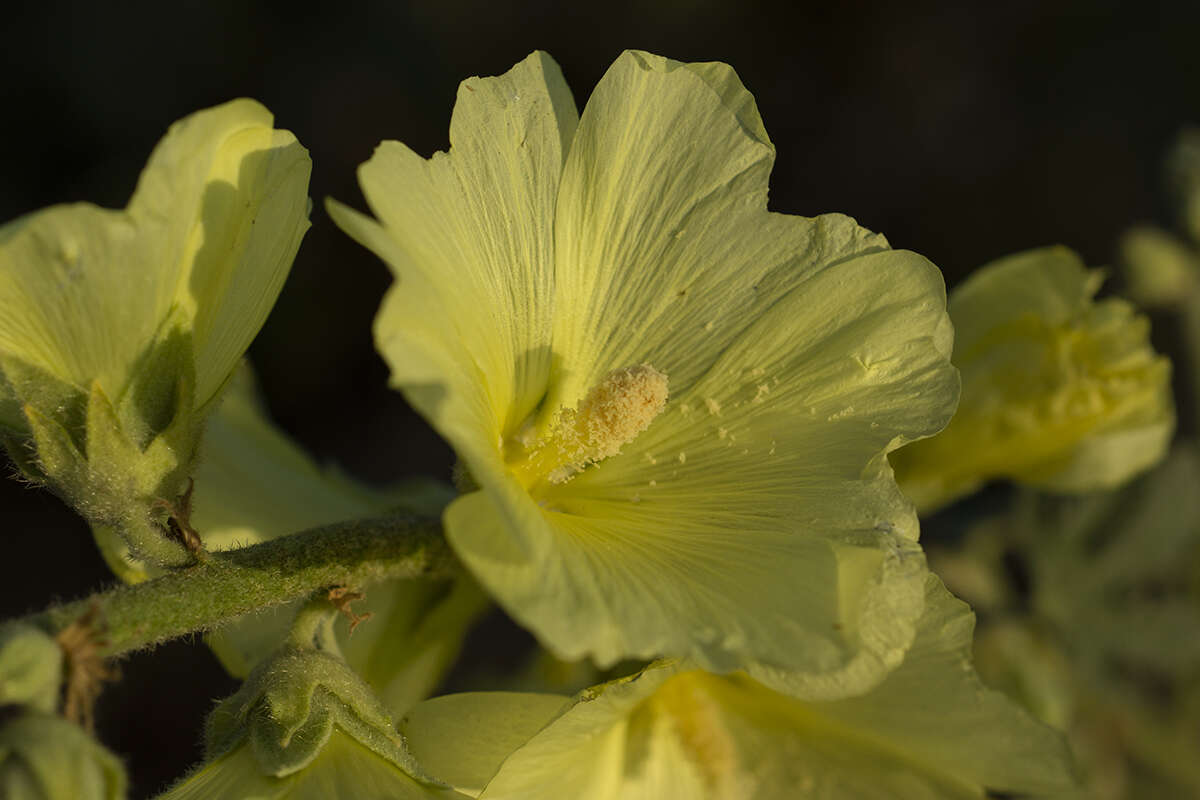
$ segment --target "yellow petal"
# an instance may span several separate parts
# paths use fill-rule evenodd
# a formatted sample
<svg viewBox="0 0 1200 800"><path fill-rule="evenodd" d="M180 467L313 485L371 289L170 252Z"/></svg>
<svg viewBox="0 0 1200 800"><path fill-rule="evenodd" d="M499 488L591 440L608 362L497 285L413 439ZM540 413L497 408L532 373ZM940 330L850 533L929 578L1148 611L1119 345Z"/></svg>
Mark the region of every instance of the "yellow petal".
<svg viewBox="0 0 1200 800"><path fill-rule="evenodd" d="M52 207L0 227L0 352L86 392L92 380L99 382L109 396L118 397L143 351L149 347L168 308L157 297L173 291L172 277L158 259L166 236L160 228L143 229L126 214L79 204Z"/></svg>
<svg viewBox="0 0 1200 800"><path fill-rule="evenodd" d="M159 307L177 304L193 319L198 407L206 404L224 384L274 305L308 225L307 188L312 162L291 132L273 129L271 112L253 100L239 99L191 116L174 124L151 156L128 208L129 215L145 228L161 230L164 240L157 256L171 273L170 294L156 297Z"/></svg>
<svg viewBox="0 0 1200 800"><path fill-rule="evenodd" d="M841 675L824 689L835 694L865 688L899 660L921 609L923 561L916 546L915 516L891 480L886 451L943 427L957 396L942 282L935 268L917 255L888 251L886 241L839 214L810 219L768 213L765 199L773 152L751 97L725 64L687 65L632 51L618 58L589 101L561 171L512 169L510 141L525 141L537 160L549 142L560 159L563 127L547 100L535 117L501 91L530 71L530 61L460 97L454 118L472 121L485 143L424 161L398 145L384 145L363 171L364 190L382 225L335 205L331 209L345 229L396 267L399 277L375 323L379 345L393 366L393 380L451 443L483 492L462 497L446 511L448 537L482 584L559 656L614 660L685 652L712 669L731 669L755 658L777 668ZM627 407L607 389L611 376L636 374L670 382L633 421L605 429L607 438L583 448L543 448L572 455L542 475L524 454L566 417L604 397L603 408ZM522 206L493 174L507 175L528 200ZM528 230L554 239L531 257ZM528 136L530 119L556 125Z"/></svg>
<svg viewBox="0 0 1200 800"><path fill-rule="evenodd" d="M709 366L706 358L742 332L758 313L802 281L807 270L853 255L887 248L885 239L836 214L809 220L766 212L767 185L774 154L751 97L730 67L723 64L686 64L631 50L613 64L590 97L564 169L557 213L554 349L558 360L546 408L573 404L610 369L648 362L670 376L673 392L692 383ZM701 340L707 353L692 357L692 347Z"/></svg>
<svg viewBox="0 0 1200 800"><path fill-rule="evenodd" d="M84 204L51 207L0 228L0 351L79 388L96 381L119 404L135 368L162 335L172 313L190 322L196 360L197 408L207 404L226 380L273 305L307 225L308 155L289 132L273 130L271 113L253 100L238 100L194 114L174 124L152 155L125 212L109 211Z"/></svg>
<svg viewBox="0 0 1200 800"><path fill-rule="evenodd" d="M702 379L673 396L662 415L622 452L534 500L513 480L481 471L476 475L491 495L459 498L446 515L448 534L464 561L511 612L564 658L591 655L605 665L626 656L686 653L710 669L728 670L751 659L794 672L789 691L824 695L866 690L900 660L922 608L923 567L915 517L892 480L883 454L900 442L936 431L952 412L956 383L947 361L940 277L928 263L909 253L880 252L817 270L714 355L702 339L674 357L712 358ZM881 293L876 282L886 278L891 291Z"/></svg>
<svg viewBox="0 0 1200 800"><path fill-rule="evenodd" d="M205 443L205 457L197 473L193 522L211 550L219 550L248 545L331 522L381 515L398 506L400 500L390 492L371 491L328 469L323 469L269 421L258 403L249 369L244 368L209 423ZM432 693L457 655L466 630L487 606L487 600L473 581L465 577L451 581L399 580L362 587L367 597L353 605L355 613L372 615L351 637L346 620L336 626L346 660L397 714ZM249 615L207 636L226 669L242 677L261 659L273 652L292 623L296 603Z"/></svg>
<svg viewBox="0 0 1200 800"><path fill-rule="evenodd" d="M1137 225L1121 235L1120 246L1128 297L1145 308L1173 308L1181 306L1200 284L1200 256L1184 242L1165 230L1149 225Z"/></svg>
<svg viewBox="0 0 1200 800"><path fill-rule="evenodd" d="M192 520L210 549L222 550L249 545L327 523L382 514L385 502L378 496L329 469L321 469L312 458L270 421L260 403L253 373L247 364L238 371L225 398L209 421L205 436L203 457L196 475Z"/></svg>
<svg viewBox="0 0 1200 800"><path fill-rule="evenodd" d="M907 660L874 690L859 697L830 702L806 702L773 692L744 675L719 676L691 669L684 663L653 665L638 675L588 690L505 760L480 797L488 800L568 797L595 800L671 797L774 800L801 796L894 798L908 800L981 797L989 790L1059 798L1075 787L1063 738L978 681L969 661L973 615L930 575L926 584L928 602ZM447 704L446 711L469 704L476 712L472 728L446 723L446 734L427 721L419 731L442 747L444 760L473 750L489 731L504 728L504 718L487 710L505 707L504 702ZM428 716L438 712L432 702L417 709Z"/></svg>
<svg viewBox="0 0 1200 800"><path fill-rule="evenodd" d="M450 128L451 149L425 160L399 142L383 142L358 175L365 195L383 230L332 203L329 210L337 223L387 261L396 274L404 300L391 301L376 326L377 341L392 370L393 384L407 386L421 383L425 375L410 366L409 348L428 344L445 352L450 393L478 394L489 411L488 427L509 427L520 421L539 402L550 362L550 315L552 310L553 222L559 175L578 118L574 103L555 62L543 53L534 53L500 78L471 78L461 84ZM416 392L409 397L425 415L447 416L436 401ZM476 440L487 432L475 430L469 437Z"/></svg>
<svg viewBox="0 0 1200 800"><path fill-rule="evenodd" d="M407 713L399 726L413 755L429 773L465 794L477 796L507 757L572 704L570 698L559 695L506 692L473 692L436 697L419 704Z"/></svg>
<svg viewBox="0 0 1200 800"><path fill-rule="evenodd" d="M270 421L260 404L249 366L239 369L221 403L208 420L202 460L195 475L192 521L210 550L217 551L250 545L328 523L381 515L412 504L398 492L368 490L329 468L322 469ZM487 597L466 575L451 581L399 580L362 587L367 597L353 604L354 611L371 617L350 636L348 622L343 618L335 625L344 657L396 714L431 694L459 653L465 631L487 607ZM294 621L297 602L248 614L205 637L228 672L244 678L259 661L274 651ZM155 572L144 563L130 558L124 541L108 528L95 530L103 553L119 577L126 582L143 581ZM446 499L434 497L438 508Z"/></svg>

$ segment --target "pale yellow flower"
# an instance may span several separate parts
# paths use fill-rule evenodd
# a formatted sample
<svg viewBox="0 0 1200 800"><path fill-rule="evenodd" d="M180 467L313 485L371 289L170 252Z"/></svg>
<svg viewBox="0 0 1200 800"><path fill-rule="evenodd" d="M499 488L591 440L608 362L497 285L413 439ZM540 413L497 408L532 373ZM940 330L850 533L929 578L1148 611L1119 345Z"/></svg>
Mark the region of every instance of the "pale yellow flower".
<svg viewBox="0 0 1200 800"><path fill-rule="evenodd" d="M1056 246L1013 255L984 266L951 294L948 311L955 326L954 363L962 373L963 395L952 423L938 436L902 449L894 458L901 486L922 510L932 510L974 490L990 479L1004 478L1057 492L1077 492L1114 487L1161 460L1174 430L1174 407L1170 387L1170 363L1151 348L1148 321L1121 298L1093 299L1103 279L1099 271L1087 271L1076 253Z"/></svg>
<svg viewBox="0 0 1200 800"><path fill-rule="evenodd" d="M842 675L823 689L841 693L875 682L904 655L922 608L924 568L914 513L895 487L886 453L941 428L958 394L941 275L918 254L889 250L884 239L838 214L805 219L766 211L767 181L775 153L751 96L726 64L684 64L641 52L627 52L614 63L580 115L556 64L537 52L500 77L464 81L450 124L451 149L426 160L398 142L384 142L358 175L377 222L331 201L335 222L387 261L398 278L376 321L377 344L392 368L392 381L455 448L477 490L462 494L444 513L447 536L464 563L509 612L562 658L590 656L602 664L663 653L689 655L710 668L726 671L751 660L812 675Z"/></svg>

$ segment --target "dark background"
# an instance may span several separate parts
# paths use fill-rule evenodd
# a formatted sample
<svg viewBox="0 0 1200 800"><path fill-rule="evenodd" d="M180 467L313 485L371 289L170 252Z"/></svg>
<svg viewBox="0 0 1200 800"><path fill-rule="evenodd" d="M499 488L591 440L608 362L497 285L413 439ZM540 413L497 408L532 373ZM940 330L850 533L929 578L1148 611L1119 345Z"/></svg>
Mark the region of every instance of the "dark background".
<svg viewBox="0 0 1200 800"><path fill-rule="evenodd" d="M292 3L211 0L201 3L41 3L7 6L0 60L0 221L64 200L123 206L151 148L173 120L239 95L259 99L312 151L314 219L283 295L251 352L275 419L319 457L379 483L414 472L448 476L451 454L386 386L386 370L371 346L370 323L389 278L384 266L337 231L321 209L328 195L362 206L354 171L382 138L401 139L425 155L443 147L457 83L466 76L500 74L533 49L546 49L559 61L580 106L620 50L636 46L682 60L720 60L733 64L755 97L779 154L770 192L773 210L809 215L838 210L941 265L951 285L972 268L1011 251L1058 242L1073 246L1093 265L1110 264L1119 232L1132 221L1169 219L1160 168L1162 155L1183 124L1200 124L1200 2L1154 3L1023 0L1001 3L856 2L807 4L665 0L655 3L350 2L328 3L313 11ZM152 793L198 758L201 720L212 699L235 689L202 645L181 642L125 661L123 678L101 700L101 735L130 765L137 797ZM5 548L0 610L7 617L86 592L110 580L83 525L51 497L7 481L0 484L0 522Z"/></svg>

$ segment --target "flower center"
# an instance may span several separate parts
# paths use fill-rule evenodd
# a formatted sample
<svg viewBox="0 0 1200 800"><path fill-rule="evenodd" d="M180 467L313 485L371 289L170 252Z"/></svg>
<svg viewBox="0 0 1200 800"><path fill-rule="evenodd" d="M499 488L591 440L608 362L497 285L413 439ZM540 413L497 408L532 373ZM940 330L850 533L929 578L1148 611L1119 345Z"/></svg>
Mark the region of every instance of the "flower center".
<svg viewBox="0 0 1200 800"><path fill-rule="evenodd" d="M668 377L647 363L611 371L596 385L592 387L577 408L560 410L552 423L549 435L535 443L522 457L510 462L510 466L524 478L527 486L545 479L553 484L565 483L588 466L619 453L622 446L634 440L662 412L668 397Z"/></svg>

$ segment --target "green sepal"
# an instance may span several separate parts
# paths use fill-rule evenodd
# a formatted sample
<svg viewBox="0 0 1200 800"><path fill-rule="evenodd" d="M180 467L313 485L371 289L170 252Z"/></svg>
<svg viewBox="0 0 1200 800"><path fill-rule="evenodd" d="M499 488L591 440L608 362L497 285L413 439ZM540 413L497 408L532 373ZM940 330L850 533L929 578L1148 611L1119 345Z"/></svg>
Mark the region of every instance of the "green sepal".
<svg viewBox="0 0 1200 800"><path fill-rule="evenodd" d="M131 437L115 409L98 383L94 383L88 400L87 423L86 482L82 485L64 486L65 494L80 513L94 525L108 525L119 532L128 545L132 556L164 566L182 566L192 562L192 557L180 543L167 538L164 513L157 509L161 500L173 500L182 492L195 444L187 446L185 453L180 453L166 437L181 438L174 430L190 413L190 409L178 407L170 426L143 451Z"/></svg>
<svg viewBox="0 0 1200 800"><path fill-rule="evenodd" d="M142 494L145 489L140 471L132 467L138 461L139 449L126 433L116 410L98 382L94 382L91 387L87 402L85 457L89 471L94 474L93 481L101 485L107 481L121 485L119 490L115 485L103 495L122 494ZM112 516L100 506L92 514L103 517ZM105 497L100 503L104 503L109 499Z"/></svg>
<svg viewBox="0 0 1200 800"><path fill-rule="evenodd" d="M80 448L84 440L87 396L81 389L58 378L45 371L9 354L0 353L0 441L13 463L27 480L40 484L48 483L49 479L39 466L35 438L36 432L29 416L29 409L38 410L45 420L52 420L61 427L75 449ZM63 435L54 433L53 438L61 439ZM42 435L48 434L43 425Z"/></svg>
<svg viewBox="0 0 1200 800"><path fill-rule="evenodd" d="M28 438L22 438L0 433L0 445L7 453L20 478L32 484L39 485L45 483L45 478L41 473L37 465L36 457Z"/></svg>
<svg viewBox="0 0 1200 800"><path fill-rule="evenodd" d="M31 433L32 454L26 461L31 465L27 468L39 482L43 482L74 505L74 498L71 493L71 487L83 492L87 484L87 461L67 430L53 418L44 414L31 404L25 404L23 411Z"/></svg>
<svg viewBox="0 0 1200 800"><path fill-rule="evenodd" d="M123 766L116 757L76 725L58 716L22 706L2 706L0 712L6 718L0 725L0 796L8 800L120 800L126 796L127 782Z"/></svg>
<svg viewBox="0 0 1200 800"><path fill-rule="evenodd" d="M58 703L63 673L63 656L60 647L52 637L38 627L20 622L10 622L0 626L0 705L18 703L28 705L39 711L50 713L54 711Z"/></svg>
<svg viewBox="0 0 1200 800"><path fill-rule="evenodd" d="M6 445L22 473L56 492L96 528L105 527L117 531L128 546L131 556L162 566L184 566L193 560L184 547L166 536L164 501L173 501L181 494L192 467L201 428L200 419L193 411L194 383L190 335L176 326L149 351L123 397L115 406L97 380L81 401L65 392L51 391L51 407L28 401L22 408L31 439L26 446L17 434L7 437ZM10 359L4 365L6 378L11 386L16 371L9 369ZM63 414L77 405L78 413ZM36 381L31 377L22 385L31 385ZM43 385L54 387L51 379Z"/></svg>
<svg viewBox="0 0 1200 800"><path fill-rule="evenodd" d="M388 711L364 681L338 656L316 650L286 646L252 672L239 691L219 704L209 717L206 727L206 760L212 761L232 751L247 738L262 773L279 777L297 772L312 763L337 728L418 781L438 786L444 785L424 771L409 752L403 736L397 732Z"/></svg>
<svg viewBox="0 0 1200 800"><path fill-rule="evenodd" d="M173 501L181 494L193 465L202 419L193 412L194 386L190 335L175 327L144 357L143 366L116 407L96 380L85 394L13 358L0 357L4 386L3 402L23 401L24 432L9 425L3 443L20 471L31 480L45 485L65 500L94 527L108 527L120 533L133 557L164 566L183 566L193 558L180 543L167 539L163 501Z"/></svg>
<svg viewBox="0 0 1200 800"><path fill-rule="evenodd" d="M43 410L59 419L70 429L82 437L84 411L86 404L86 394L76 386L61 379L44 370L7 353L0 353L0 430L22 439L30 435L22 408L28 404Z"/></svg>

